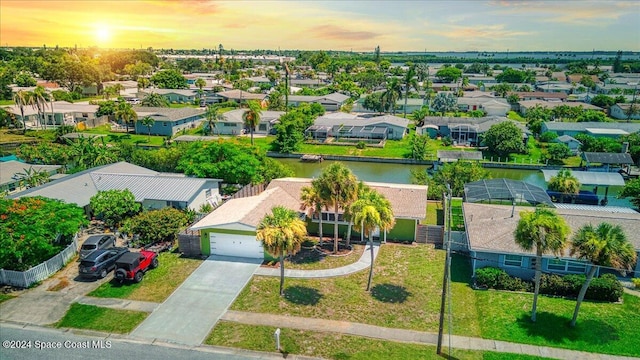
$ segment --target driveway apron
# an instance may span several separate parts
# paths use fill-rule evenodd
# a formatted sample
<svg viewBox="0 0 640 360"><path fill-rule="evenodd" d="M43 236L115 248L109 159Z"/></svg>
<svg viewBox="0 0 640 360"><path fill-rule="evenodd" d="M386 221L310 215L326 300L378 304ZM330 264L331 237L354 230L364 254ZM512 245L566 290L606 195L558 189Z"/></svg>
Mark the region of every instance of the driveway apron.
<svg viewBox="0 0 640 360"><path fill-rule="evenodd" d="M257 259L251 259L217 256L211 256L192 273L174 293L131 333L131 337L137 338L156 339L189 345L198 345L202 343L210 331L247 283L262 261Z"/></svg>

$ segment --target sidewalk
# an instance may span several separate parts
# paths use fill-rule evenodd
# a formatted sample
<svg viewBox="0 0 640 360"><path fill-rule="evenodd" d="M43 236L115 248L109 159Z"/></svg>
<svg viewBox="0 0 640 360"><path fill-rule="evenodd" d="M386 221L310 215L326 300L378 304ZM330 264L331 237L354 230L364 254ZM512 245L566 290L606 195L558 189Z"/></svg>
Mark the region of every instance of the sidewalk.
<svg viewBox="0 0 640 360"><path fill-rule="evenodd" d="M305 270L285 269L285 277L294 278L326 278L343 276L364 270L369 268L371 264L370 245L368 242L360 259L356 262L352 264L338 268L319 270ZM261 267L256 270L255 275L268 276L280 276L280 269L276 268L269 268ZM376 258L380 248L380 243L374 243L374 259Z"/></svg>
<svg viewBox="0 0 640 360"><path fill-rule="evenodd" d="M366 324L340 321L277 315L272 314L228 311L220 319L250 325L261 325L312 331L333 332L376 339L432 345L437 344L437 334L412 330L388 328ZM631 357L593 353L557 348L515 343L454 335L451 339L451 346L455 348L469 350L492 351L504 353L526 354L535 356L567 360L581 359L588 360L603 360L636 359ZM443 339L443 346L448 346L449 338L446 334Z"/></svg>

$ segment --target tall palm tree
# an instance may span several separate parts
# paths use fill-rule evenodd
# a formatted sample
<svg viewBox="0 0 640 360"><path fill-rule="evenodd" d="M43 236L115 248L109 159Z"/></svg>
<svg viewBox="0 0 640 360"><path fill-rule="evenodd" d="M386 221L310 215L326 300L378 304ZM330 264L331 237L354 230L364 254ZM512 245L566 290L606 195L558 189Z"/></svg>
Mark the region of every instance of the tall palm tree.
<svg viewBox="0 0 640 360"><path fill-rule="evenodd" d="M206 81L204 80L205 79L199 78L195 81L194 85L199 88L198 92L200 99L202 99L203 93L203 89L206 85Z"/></svg>
<svg viewBox="0 0 640 360"><path fill-rule="evenodd" d="M429 114L429 110L428 106L424 106L419 109L414 111L412 114L412 119L414 120L416 127L420 127L424 125L424 121L425 119Z"/></svg>
<svg viewBox="0 0 640 360"><path fill-rule="evenodd" d="M141 105L147 107L170 107L169 101L165 97L160 94L153 92L144 97L141 102Z"/></svg>
<svg viewBox="0 0 640 360"><path fill-rule="evenodd" d="M319 218L319 228L318 232L319 238L319 244L322 245L323 241L323 226L322 211L325 207L324 200L321 196L320 189L316 186L312 186L301 187L301 195L300 197L302 202L303 210L308 210L311 217L315 214L317 214Z"/></svg>
<svg viewBox="0 0 640 360"><path fill-rule="evenodd" d="M209 133L210 135L214 133L214 129L218 128L217 127L217 122L220 121L224 120L224 115L220 112L219 108L212 104L208 105L205 114L205 116L208 122L209 129Z"/></svg>
<svg viewBox="0 0 640 360"><path fill-rule="evenodd" d="M155 121L152 117L148 116L145 116L141 121L141 123L142 125L147 127L148 131L148 141L150 141L150 133L151 129L155 122Z"/></svg>
<svg viewBox="0 0 640 360"><path fill-rule="evenodd" d="M404 79L404 100L405 98L404 105L404 116L406 119L407 109L407 104L409 91L412 89L416 89L417 90L419 86L416 77L416 73L415 66L411 66L405 74Z"/></svg>
<svg viewBox="0 0 640 360"><path fill-rule="evenodd" d="M628 242L627 237L619 225L614 226L608 223L600 223L595 229L590 223L582 227L578 231L574 236L571 246L571 255L577 254L577 258L588 260L592 265L590 268L585 281L579 292L571 324L573 328L576 324L580 307L592 279L600 266L606 266L621 269L631 270L636 260L636 253L632 244Z"/></svg>
<svg viewBox="0 0 640 360"><path fill-rule="evenodd" d="M28 106L28 93L23 90L19 90L13 94L13 101L20 111L21 115L21 119L23 128L23 134L27 133L26 132L26 122L24 114L24 109L27 104Z"/></svg>
<svg viewBox="0 0 640 360"><path fill-rule="evenodd" d="M137 113L133 109L132 105L122 100L117 106L116 110L114 114L116 118L122 120L125 124L126 128L126 132L129 133L129 122L137 120Z"/></svg>
<svg viewBox="0 0 640 360"><path fill-rule="evenodd" d="M402 93L401 85L397 78L391 78L387 83L386 89L382 95L383 108L387 111L391 110L392 114L395 114L395 109L397 100L401 97Z"/></svg>
<svg viewBox="0 0 640 360"><path fill-rule="evenodd" d="M333 206L334 210L334 253L338 252L338 214L340 208L346 209L349 204L356 200L357 194L357 186L358 182L356 177L351 170L341 163L333 163L324 169L321 175L316 179L312 181L312 186L317 187L320 191L320 195L328 206Z"/></svg>
<svg viewBox="0 0 640 360"><path fill-rule="evenodd" d="M28 93L28 101L37 112L39 121L42 127L44 128L46 124L44 117L46 108L48 106L47 103L49 96L44 87L38 85L32 92Z"/></svg>
<svg viewBox="0 0 640 360"><path fill-rule="evenodd" d="M301 245L307 233L306 229L306 225L298 216L297 212L281 206L272 208L272 213L265 215L258 225L256 235L256 239L262 242L264 248L271 254L279 257L281 274L280 279L280 296L284 295L284 255L295 255L300 249Z"/></svg>
<svg viewBox="0 0 640 360"><path fill-rule="evenodd" d="M515 240L519 247L527 251L536 250L535 275L535 285L531 319L534 323L536 321L537 301L540 285L542 254L550 252L557 255L564 249L570 229L562 217L558 216L553 210L546 208L538 208L533 212L520 212L520 219L514 232Z"/></svg>
<svg viewBox="0 0 640 360"><path fill-rule="evenodd" d="M260 117L262 112L260 102L253 100L247 102L249 108L245 111L242 117L245 125L245 127L249 128L251 139L251 145L254 145L253 139L253 135L256 128L260 122Z"/></svg>
<svg viewBox="0 0 640 360"><path fill-rule="evenodd" d="M374 190L369 189L364 195L357 200L350 206L353 216L354 228L358 231L362 232L364 236L368 238L370 242L370 246L371 262L366 291L370 291L373 273L374 251L373 238L372 234L377 228L382 232L390 230L395 224L395 219L390 202L385 197Z"/></svg>
<svg viewBox="0 0 640 360"><path fill-rule="evenodd" d="M557 175L551 178L548 184L548 189L552 191L560 192L564 195L570 195L573 199L579 192L581 185L576 177L573 176L570 170L564 169L558 172Z"/></svg>

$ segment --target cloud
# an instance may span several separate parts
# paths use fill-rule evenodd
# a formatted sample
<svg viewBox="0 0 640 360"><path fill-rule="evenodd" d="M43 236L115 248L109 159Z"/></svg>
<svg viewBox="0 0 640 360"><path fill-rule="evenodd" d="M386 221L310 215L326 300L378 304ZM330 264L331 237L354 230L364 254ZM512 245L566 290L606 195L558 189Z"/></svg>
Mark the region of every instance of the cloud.
<svg viewBox="0 0 640 360"><path fill-rule="evenodd" d="M333 25L322 25L316 26L307 31L315 37L327 40L352 40L361 41L373 39L377 38L382 35L374 32L366 31L355 31L351 30L341 27Z"/></svg>
<svg viewBox="0 0 640 360"><path fill-rule="evenodd" d="M509 38L532 35L533 32L518 31L505 29L504 24L496 24L492 25L466 26L459 26L455 25L446 27L445 30L433 30L430 32L446 37L456 39L486 39L503 40Z"/></svg>
<svg viewBox="0 0 640 360"><path fill-rule="evenodd" d="M625 1L539 1L507 0L490 2L489 4L497 9L494 14L512 16L526 16L537 21L544 22L550 22L574 25L587 25L591 26L606 25L614 22L622 16L627 14L631 11L637 11L638 7L637 2Z"/></svg>

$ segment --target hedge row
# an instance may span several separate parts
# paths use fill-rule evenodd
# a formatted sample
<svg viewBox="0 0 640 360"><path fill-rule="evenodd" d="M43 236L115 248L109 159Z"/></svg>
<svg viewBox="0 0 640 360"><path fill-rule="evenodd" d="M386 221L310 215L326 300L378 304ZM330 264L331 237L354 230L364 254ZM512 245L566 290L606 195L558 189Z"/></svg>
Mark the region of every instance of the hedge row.
<svg viewBox="0 0 640 360"><path fill-rule="evenodd" d="M476 285L500 290L533 292L534 287L534 282L510 276L504 270L493 267L485 267L476 271ZM586 279L585 275L567 275L563 276L552 274L542 274L540 284L540 293L545 294L558 296L577 297L579 291ZM615 302L622 296L623 291L623 287L613 274L605 274L600 277L592 280L585 296L585 299L604 301Z"/></svg>

